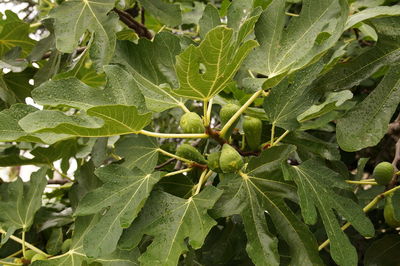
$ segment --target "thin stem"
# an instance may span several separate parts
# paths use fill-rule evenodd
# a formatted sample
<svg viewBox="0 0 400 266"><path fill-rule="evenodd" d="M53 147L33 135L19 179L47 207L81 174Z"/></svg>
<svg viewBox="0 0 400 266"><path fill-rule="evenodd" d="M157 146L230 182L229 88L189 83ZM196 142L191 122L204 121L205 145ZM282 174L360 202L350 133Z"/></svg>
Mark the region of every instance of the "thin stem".
<svg viewBox="0 0 400 266"><path fill-rule="evenodd" d="M39 26L43 23L39 22L34 23L30 24L30 28L40 27Z"/></svg>
<svg viewBox="0 0 400 266"><path fill-rule="evenodd" d="M255 77L251 70L249 68L248 72L251 78L255 78Z"/></svg>
<svg viewBox="0 0 400 266"><path fill-rule="evenodd" d="M7 262L6 261L0 260L0 265L2 265L9 266L7 265L11 266L15 266L13 265L19 266L24 264L22 263Z"/></svg>
<svg viewBox="0 0 400 266"><path fill-rule="evenodd" d="M322 243L318 248L318 251L322 250L324 248L328 245L329 245L330 241L328 238L327 240ZM347 229L347 228L352 224L348 222L342 226L341 229L343 231Z"/></svg>
<svg viewBox="0 0 400 266"><path fill-rule="evenodd" d="M7 256L6 259L12 257L14 257L22 253L22 249L14 253Z"/></svg>
<svg viewBox="0 0 400 266"><path fill-rule="evenodd" d="M298 14L287 12L285 12L285 15L290 16L297 17L300 15Z"/></svg>
<svg viewBox="0 0 400 266"><path fill-rule="evenodd" d="M212 174L213 172L214 171L205 169L202 173L199 180L198 184L196 186L196 190L193 196L198 194L200 191L202 186Z"/></svg>
<svg viewBox="0 0 400 266"><path fill-rule="evenodd" d="M345 180L346 183L351 184L366 185L375 185L379 184L377 182L360 180L361 181L349 180Z"/></svg>
<svg viewBox="0 0 400 266"><path fill-rule="evenodd" d="M289 130L286 130L275 142L271 144L271 147L276 145L282 141L282 139L286 137L290 132Z"/></svg>
<svg viewBox="0 0 400 266"><path fill-rule="evenodd" d="M224 136L228 130L237 119L253 102L261 93L262 95L263 90L261 89L253 94L246 102L230 119L224 126L220 132L221 133L219 133L221 137L225 137Z"/></svg>
<svg viewBox="0 0 400 266"><path fill-rule="evenodd" d="M204 126L208 126L209 124L207 115L208 105L208 100L204 100L203 103L203 120Z"/></svg>
<svg viewBox="0 0 400 266"><path fill-rule="evenodd" d="M25 241L25 246L34 251L37 253L39 253L48 257L51 256L47 254L33 245ZM10 238L11 239L18 243L22 244L23 242L23 240L13 235L11 235ZM3 234L7 234L7 232L2 229L0 229L0 233Z"/></svg>
<svg viewBox="0 0 400 266"><path fill-rule="evenodd" d="M206 116L207 118L207 125L205 126L209 126L211 122L211 115L213 102L213 98L209 100L207 112Z"/></svg>
<svg viewBox="0 0 400 266"><path fill-rule="evenodd" d="M188 172L194 169L192 168L188 168L184 169L168 173L165 175L164 176L164 177L171 176L183 173Z"/></svg>
<svg viewBox="0 0 400 266"><path fill-rule="evenodd" d="M384 198L400 188L400 186L397 186L378 195L370 202L363 208L363 212L365 212L365 213L371 210L380 200L384 199ZM329 246L330 240L328 239L320 245L318 249L319 251L326 247L328 244ZM352 224L348 222L342 226L341 229L343 231L349 227Z"/></svg>
<svg viewBox="0 0 400 266"><path fill-rule="evenodd" d="M246 143L245 134L243 134L242 137L241 150L244 150L246 146Z"/></svg>
<svg viewBox="0 0 400 266"><path fill-rule="evenodd" d="M271 136L270 145L272 146L274 142L275 132L275 123L272 123L271 132Z"/></svg>
<svg viewBox="0 0 400 266"><path fill-rule="evenodd" d="M176 155L168 152L162 149L159 148L156 150L163 154L172 158L176 158L175 159L188 163L189 164L195 163L192 161L187 159Z"/></svg>
<svg viewBox="0 0 400 266"><path fill-rule="evenodd" d="M190 111L185 105L184 103L180 103L179 105L183 110L185 113L189 113Z"/></svg>
<svg viewBox="0 0 400 266"><path fill-rule="evenodd" d="M135 133L145 135L147 135L147 136L163 138L208 138L208 135L204 133L192 134L188 134L170 133L162 133L152 132L144 130L141 130Z"/></svg>
<svg viewBox="0 0 400 266"><path fill-rule="evenodd" d="M25 240L25 230L23 230L22 233L22 251L23 257L26 257L26 253Z"/></svg>

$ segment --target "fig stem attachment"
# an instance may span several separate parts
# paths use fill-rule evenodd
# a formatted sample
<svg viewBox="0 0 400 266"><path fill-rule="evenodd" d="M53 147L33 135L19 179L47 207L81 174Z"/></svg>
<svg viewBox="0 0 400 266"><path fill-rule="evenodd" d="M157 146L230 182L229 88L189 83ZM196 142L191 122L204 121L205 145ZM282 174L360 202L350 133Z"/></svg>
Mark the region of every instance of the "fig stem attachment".
<svg viewBox="0 0 400 266"><path fill-rule="evenodd" d="M189 164L193 164L194 162L185 158L178 156L174 154L168 152L160 148L158 148L157 151L167 156L171 157Z"/></svg>
<svg viewBox="0 0 400 266"><path fill-rule="evenodd" d="M203 133L188 134L172 133L162 133L152 132L145 130L141 130L135 133L153 137L164 138L193 138L191 139L200 138L207 138L209 137L207 134Z"/></svg>
<svg viewBox="0 0 400 266"><path fill-rule="evenodd" d="M371 210L380 200L384 199L384 198L400 188L400 186L397 186L378 195L363 208L363 212L365 212L365 213ZM322 243L318 248L319 251L329 245L330 241L328 238L327 240ZM348 222L342 226L341 229L343 231L350 227L351 224L352 223Z"/></svg>
<svg viewBox="0 0 400 266"><path fill-rule="evenodd" d="M22 244L21 242L22 246L22 251L23 257L26 257L26 248L25 233L25 228L23 228L22 233Z"/></svg>
<svg viewBox="0 0 400 266"><path fill-rule="evenodd" d="M197 195L200 191L202 186L212 174L213 172L214 171L205 169L202 173L199 179L199 181L194 188L196 188L196 190L193 195L193 196Z"/></svg>
<svg viewBox="0 0 400 266"><path fill-rule="evenodd" d="M228 121L224 126L220 132L220 136L223 137L231 126L244 111L251 105L258 96L262 94L263 90L261 89L256 92L247 100L245 104L241 106L241 107Z"/></svg>
<svg viewBox="0 0 400 266"><path fill-rule="evenodd" d="M204 109L205 123L205 127L208 127L210 125L211 121L211 115L213 102L213 98L208 101L208 105L206 109ZM206 101L204 101L204 105L207 106Z"/></svg>
<svg viewBox="0 0 400 266"><path fill-rule="evenodd" d="M25 246L30 249L36 252L37 253L44 255L48 257L51 256L47 254L33 245L25 241ZM10 235L10 239L11 239L18 243L22 244L24 241L21 239L13 235ZM7 235L7 232L2 229L0 229L0 233L3 234Z"/></svg>
<svg viewBox="0 0 400 266"><path fill-rule="evenodd" d="M291 131L287 130L274 142L272 142L270 146L271 146L271 147L276 145L280 143L280 141L282 141L290 132Z"/></svg>

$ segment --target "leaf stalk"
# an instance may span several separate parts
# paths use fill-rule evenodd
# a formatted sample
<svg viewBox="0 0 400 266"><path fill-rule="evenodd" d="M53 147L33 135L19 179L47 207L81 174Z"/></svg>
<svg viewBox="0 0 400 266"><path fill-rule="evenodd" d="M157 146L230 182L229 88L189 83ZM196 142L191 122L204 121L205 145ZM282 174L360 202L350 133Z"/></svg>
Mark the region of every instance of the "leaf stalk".
<svg viewBox="0 0 400 266"><path fill-rule="evenodd" d="M229 120L224 126L220 132L220 136L224 137L224 136L228 130L231 126L244 111L249 107L260 94L262 94L263 90L261 89L254 93L246 102Z"/></svg>
<svg viewBox="0 0 400 266"><path fill-rule="evenodd" d="M145 130L141 130L135 133L153 137L164 138L208 138L208 135L204 133L189 134L171 133L162 133L152 132Z"/></svg>
<svg viewBox="0 0 400 266"><path fill-rule="evenodd" d="M21 243L25 242L25 246L34 251L37 253L39 253L48 257L51 256L36 247L33 245L13 235L11 235L10 238L11 239L18 243L23 244ZM3 234L7 234L7 232L2 229L0 229L0 233Z"/></svg>

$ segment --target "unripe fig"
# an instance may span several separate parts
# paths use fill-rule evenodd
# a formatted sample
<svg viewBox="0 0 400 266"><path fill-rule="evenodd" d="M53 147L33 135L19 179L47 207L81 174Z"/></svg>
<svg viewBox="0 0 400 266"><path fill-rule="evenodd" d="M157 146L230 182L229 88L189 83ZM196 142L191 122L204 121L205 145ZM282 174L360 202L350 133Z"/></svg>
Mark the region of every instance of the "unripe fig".
<svg viewBox="0 0 400 266"><path fill-rule="evenodd" d="M260 119L252 117L246 116L244 117L243 126L243 130L245 135L246 141L251 150L258 150L259 146L261 142L262 125L262 121Z"/></svg>
<svg viewBox="0 0 400 266"><path fill-rule="evenodd" d="M61 252L64 253L68 252L70 248L72 240L70 239L66 239L63 243L61 247Z"/></svg>
<svg viewBox="0 0 400 266"><path fill-rule="evenodd" d="M25 253L25 257L23 257L27 260L31 260L33 257L33 256L37 254L35 251L31 250L27 250Z"/></svg>
<svg viewBox="0 0 400 266"><path fill-rule="evenodd" d="M381 162L375 167L372 174L375 179L376 182L381 185L388 185L393 177L394 172L394 168L392 164L388 162Z"/></svg>
<svg viewBox="0 0 400 266"><path fill-rule="evenodd" d="M203 164L206 164L207 162L204 157L197 149L192 146L188 144L183 144L179 146L176 151L176 155L195 162Z"/></svg>
<svg viewBox="0 0 400 266"><path fill-rule="evenodd" d="M180 126L185 133L203 133L205 132L205 128L203 122L201 118L197 113L193 112L190 112L183 114L180 120Z"/></svg>
<svg viewBox="0 0 400 266"><path fill-rule="evenodd" d="M45 255L41 254L36 254L32 257L31 262L32 262L40 260L47 260L47 257Z"/></svg>
<svg viewBox="0 0 400 266"><path fill-rule="evenodd" d="M219 164L221 169L223 173L231 173L235 172L239 170L243 167L244 163L242 158L240 154L231 146L228 144L224 144L221 151L221 155L219 160Z"/></svg>
<svg viewBox="0 0 400 266"><path fill-rule="evenodd" d="M220 167L219 161L221 154L221 152L214 152L210 154L209 154L207 158L208 162L208 168L217 173L222 173L222 171Z"/></svg>
<svg viewBox="0 0 400 266"><path fill-rule="evenodd" d="M219 113L222 126L224 126L229 120L240 108L238 105L232 104L226 104L228 105L225 105L220 109L220 113ZM233 130L236 126L239 120L239 117L229 128L226 132L224 137L227 138L231 135Z"/></svg>
<svg viewBox="0 0 400 266"><path fill-rule="evenodd" d="M400 227L400 220L397 220L394 215L394 209L392 200L392 196L393 194L390 195L385 198L384 213L385 222L390 226L394 228L399 227Z"/></svg>

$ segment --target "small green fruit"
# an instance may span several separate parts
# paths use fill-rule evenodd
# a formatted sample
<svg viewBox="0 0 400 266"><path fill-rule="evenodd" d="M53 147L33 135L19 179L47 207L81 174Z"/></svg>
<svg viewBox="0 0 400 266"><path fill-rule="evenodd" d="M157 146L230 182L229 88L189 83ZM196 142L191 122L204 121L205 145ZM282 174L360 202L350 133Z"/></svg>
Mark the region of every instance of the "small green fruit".
<svg viewBox="0 0 400 266"><path fill-rule="evenodd" d="M240 108L238 105L232 104L226 104L228 105L224 105L220 110L220 113L219 113L222 126L224 126L230 119ZM231 135L233 130L236 126L239 120L239 117L226 132L224 137L227 138Z"/></svg>
<svg viewBox="0 0 400 266"><path fill-rule="evenodd" d="M202 164L206 164L207 162L204 157L197 149L192 146L188 144L182 144L177 148L176 153L177 156L182 157L189 160Z"/></svg>
<svg viewBox="0 0 400 266"><path fill-rule="evenodd" d="M207 158L208 162L208 168L217 173L222 173L222 171L220 167L219 161L221 154L221 152L216 152L209 154Z"/></svg>
<svg viewBox="0 0 400 266"><path fill-rule="evenodd" d="M390 226L394 228L400 227L400 220L397 220L394 215L394 209L392 199L392 194L387 197L386 197L384 209L384 214L385 222Z"/></svg>
<svg viewBox="0 0 400 266"><path fill-rule="evenodd" d="M185 133L203 133L205 132L205 128L203 122L201 118L197 113L193 112L188 112L190 113L186 113L181 117L180 122L180 126Z"/></svg>
<svg viewBox="0 0 400 266"><path fill-rule="evenodd" d="M36 254L32 257L31 262L32 262L40 260L47 260L47 257L45 255L41 254Z"/></svg>
<svg viewBox="0 0 400 266"><path fill-rule="evenodd" d="M246 116L244 117L243 126L243 130L245 135L246 141L251 150L258 150L261 142L262 125L262 121L260 119L252 117Z"/></svg>
<svg viewBox="0 0 400 266"><path fill-rule="evenodd" d="M381 185L388 185L393 177L394 172L394 168L392 164L388 162L381 162L374 168L372 176L374 177L376 182Z"/></svg>
<svg viewBox="0 0 400 266"><path fill-rule="evenodd" d="M63 243L61 247L61 252L64 253L68 252L70 248L72 240L70 239L66 239Z"/></svg>
<svg viewBox="0 0 400 266"><path fill-rule="evenodd" d="M27 260L31 260L33 257L33 256L37 254L35 251L31 250L27 250L25 253L25 257L23 257Z"/></svg>
<svg viewBox="0 0 400 266"><path fill-rule="evenodd" d="M243 167L244 163L242 158L240 154L231 146L228 144L224 144L221 151L221 155L219 160L219 164L221 169L223 173L231 173L235 172L239 170Z"/></svg>

